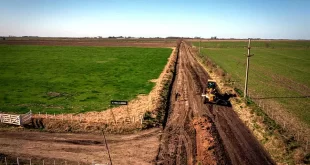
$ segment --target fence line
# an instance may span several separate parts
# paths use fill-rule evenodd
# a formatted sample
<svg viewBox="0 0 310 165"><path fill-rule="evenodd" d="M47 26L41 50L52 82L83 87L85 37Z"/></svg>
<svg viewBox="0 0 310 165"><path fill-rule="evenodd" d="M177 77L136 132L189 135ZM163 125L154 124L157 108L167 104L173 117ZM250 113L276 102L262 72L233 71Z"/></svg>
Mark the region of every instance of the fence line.
<svg viewBox="0 0 310 165"><path fill-rule="evenodd" d="M29 112L23 115L21 115L21 123L23 124L27 124L31 122L32 115L32 111L30 110Z"/></svg>
<svg viewBox="0 0 310 165"><path fill-rule="evenodd" d="M280 106L274 106L275 103L273 101L263 100L258 98L262 98L261 92L253 90L249 91L249 98L257 105L261 108L264 113L265 113L273 120L285 130L287 135L294 137L294 139L300 143L302 147L306 149L308 152L310 149L309 143L310 135L310 130L308 126L289 113L283 108L282 109L280 104ZM221 70L215 63L206 56L200 57L202 56L198 57L201 58L203 63L217 75L221 75L219 74L221 73L216 71ZM245 89L244 88L240 83L235 83L233 82L230 86L232 85L232 87L236 87L241 90ZM229 74L226 74L220 77L224 78L223 79L225 82L226 80L230 81L231 79Z"/></svg>
<svg viewBox="0 0 310 165"><path fill-rule="evenodd" d="M113 124L113 125L124 124L133 124L140 123L142 126L144 119L144 115L147 110L141 112L136 115L128 115L125 117L121 117L117 119L113 119L105 118L101 118L98 114L97 117L90 119L88 119L87 115L79 114L75 115L71 114L64 115L66 114L62 114L64 113L57 115L53 113L54 114L48 114L47 112L43 113L39 112L34 118L42 118L51 120L55 120L66 121L71 122L69 123L76 122L83 123L89 121L96 123ZM35 115L34 113L31 114Z"/></svg>
<svg viewBox="0 0 310 165"><path fill-rule="evenodd" d="M18 125L23 125L29 123L30 120L31 122L32 114L31 109L28 113L20 115L10 114L6 114L0 113L0 122L2 123Z"/></svg>
<svg viewBox="0 0 310 165"><path fill-rule="evenodd" d="M307 150L309 150L310 148L309 143L310 135L310 131L305 124L300 121L295 117L291 114L285 111L281 106L282 105L275 105L275 101L261 100L262 96L259 94L255 94L255 92L251 92L251 96L250 94L249 97L250 99L255 102L255 104L259 106L263 111L265 113L272 119L280 126L285 130L287 135L294 137L294 139L300 143L302 147L303 147Z"/></svg>

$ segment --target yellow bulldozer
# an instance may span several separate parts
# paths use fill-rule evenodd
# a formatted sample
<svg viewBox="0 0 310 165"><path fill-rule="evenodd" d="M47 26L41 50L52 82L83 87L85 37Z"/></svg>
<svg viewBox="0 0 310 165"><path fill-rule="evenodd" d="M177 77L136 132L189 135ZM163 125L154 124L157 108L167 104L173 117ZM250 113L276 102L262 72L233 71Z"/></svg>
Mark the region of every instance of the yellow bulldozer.
<svg viewBox="0 0 310 165"><path fill-rule="evenodd" d="M218 91L220 91L217 85L215 80L208 79L208 81L205 88L204 87L202 95L203 99L203 103L205 104L208 103L221 105L228 106L230 105L229 98L232 96L228 94L229 93L222 94Z"/></svg>

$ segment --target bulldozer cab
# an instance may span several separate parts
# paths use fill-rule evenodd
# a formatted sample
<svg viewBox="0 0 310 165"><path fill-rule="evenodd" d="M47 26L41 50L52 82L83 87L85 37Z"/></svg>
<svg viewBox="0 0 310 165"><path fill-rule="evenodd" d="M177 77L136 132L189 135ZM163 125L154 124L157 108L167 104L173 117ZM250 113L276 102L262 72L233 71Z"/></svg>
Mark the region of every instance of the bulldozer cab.
<svg viewBox="0 0 310 165"><path fill-rule="evenodd" d="M216 83L212 80L208 80L207 87L207 88L211 89L209 88L214 89L216 88Z"/></svg>
<svg viewBox="0 0 310 165"><path fill-rule="evenodd" d="M203 102L205 103L208 102L214 103L216 96L216 82L213 80L211 80L209 79L206 85L206 89L205 87L204 91L202 95L204 100Z"/></svg>
<svg viewBox="0 0 310 165"><path fill-rule="evenodd" d="M216 82L214 80L210 80L210 78L207 83L206 92L212 94L214 94L216 91Z"/></svg>
<svg viewBox="0 0 310 165"><path fill-rule="evenodd" d="M211 79L208 79L208 81L203 91L202 96L203 102L204 104L208 103L220 105L227 106L231 105L230 104L229 99L230 98L225 96L228 96L226 92L223 96L223 94L221 94L218 88L216 81Z"/></svg>

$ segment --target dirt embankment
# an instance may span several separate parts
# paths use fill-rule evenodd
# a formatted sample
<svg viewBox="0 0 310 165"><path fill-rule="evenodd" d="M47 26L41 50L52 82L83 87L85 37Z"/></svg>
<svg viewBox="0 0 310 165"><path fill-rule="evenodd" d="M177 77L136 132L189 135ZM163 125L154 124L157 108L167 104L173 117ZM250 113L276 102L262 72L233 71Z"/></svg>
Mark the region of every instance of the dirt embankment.
<svg viewBox="0 0 310 165"><path fill-rule="evenodd" d="M263 110L258 100L258 105L248 105L244 99L240 97L236 97L231 99L233 109L240 119L247 127L251 132L261 143L277 164L294 164L292 163L300 164L309 162L309 157L307 157L307 153L305 150L306 147L302 145L300 146L293 137L288 134L292 133L292 135L294 131L285 132L276 122L280 122L280 125L285 126L294 130L294 127L291 128L286 120L282 120L276 119L279 121L272 121L273 114L268 114L268 108L267 112ZM221 70L215 63L208 61L211 59L205 59L201 56L196 56L196 60L203 66L208 73L212 79L216 80L222 91L226 91L229 92L234 90L232 86L229 82L230 77L225 74L223 75L224 72L216 72ZM282 107L277 103L273 101L265 101L274 107L281 107L279 110L284 112L279 113L283 116L290 116L285 112L285 107ZM290 122L299 125L300 121L296 121L295 117L291 117ZM193 51L198 53L198 49L193 46ZM307 129L304 129L304 132L307 132Z"/></svg>
<svg viewBox="0 0 310 165"><path fill-rule="evenodd" d="M54 160L58 164L88 164L93 162L102 163L109 163L107 151L104 145L103 137L99 135L85 134L52 133L42 132L30 132L22 128L14 128L8 127L0 129L0 164L4 162L5 156L10 163L16 162L17 156L21 164L28 164L30 159L36 164L42 164L43 160L47 164L53 164ZM157 84L148 96L140 96L136 99L130 102L128 107L124 106L117 107L103 112L91 112L87 114L79 115L68 114L66 115L36 115L33 121L33 125L37 128L48 130L52 132L86 132L99 133L103 127L106 132L112 132L123 133L128 130L131 132L137 128L140 130L145 124L144 120L142 125L140 118L146 111L150 111L152 115L157 116L158 112L166 102L162 97L163 92L170 92L165 89L167 84L171 80L171 76L175 63L176 55L174 50L158 80L151 80ZM106 135L111 153L112 160L114 164L154 164L158 152L159 142L159 137L161 133L161 128L152 128L144 131L138 131L134 134L118 135L110 134Z"/></svg>
<svg viewBox="0 0 310 165"><path fill-rule="evenodd" d="M168 120L162 136L160 150L157 159L157 164L247 164L274 164L269 155L260 145L253 135L241 121L231 107L227 107L202 103L201 95L203 87L206 83L209 76L203 68L195 59L190 47L182 42L180 49L175 81L172 90Z"/></svg>
<svg viewBox="0 0 310 165"><path fill-rule="evenodd" d="M55 132L100 132L101 129L105 129L105 131L113 133L119 133L132 132L138 129L157 126L161 124L163 120L166 101L167 85L169 85L171 81L172 76L174 69L176 58L176 52L174 47L173 52L169 58L167 63L163 70L158 79L150 80L156 83L156 84L152 91L151 91L149 95L140 95L135 99L131 101L125 106L120 106L103 111L99 112L89 112L81 114L71 114L49 115L42 114L40 115L35 115L33 121L33 125L36 128L43 128L48 131Z"/></svg>
<svg viewBox="0 0 310 165"><path fill-rule="evenodd" d="M190 46L183 42L179 47L176 70L173 84L171 90L167 112L167 118L163 131L159 128L155 128L129 135L108 135L107 137L110 147L115 164L187 164L191 165L198 164L255 164L259 165L264 164L274 164L269 155L260 145L251 132L241 121L231 107L227 107L209 104L203 104L201 97L202 90L206 83L209 76L202 66L195 59ZM81 134L36 133L18 132L0 132L0 145L5 147L0 147L0 153L7 155L27 157L51 160L54 158L59 160L78 161L88 163L91 158L95 160L104 158L105 164L108 159L101 140L102 136Z"/></svg>

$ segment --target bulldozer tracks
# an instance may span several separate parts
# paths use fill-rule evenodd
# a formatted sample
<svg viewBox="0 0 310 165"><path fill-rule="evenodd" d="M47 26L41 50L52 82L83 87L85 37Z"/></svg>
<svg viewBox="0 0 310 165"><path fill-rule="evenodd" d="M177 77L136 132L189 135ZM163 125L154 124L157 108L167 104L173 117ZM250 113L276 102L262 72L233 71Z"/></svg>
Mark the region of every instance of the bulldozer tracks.
<svg viewBox="0 0 310 165"><path fill-rule="evenodd" d="M259 143L238 117L236 113L229 107L207 104L203 104L201 97L202 90L209 77L207 73L203 68L196 60L189 46L183 41L179 47L178 61L177 62L175 80L173 83L170 100L170 105L167 122L161 138L161 143L156 163L165 165L176 164L212 164L274 164L270 157L260 145Z"/></svg>

